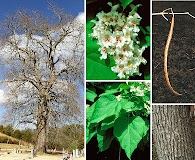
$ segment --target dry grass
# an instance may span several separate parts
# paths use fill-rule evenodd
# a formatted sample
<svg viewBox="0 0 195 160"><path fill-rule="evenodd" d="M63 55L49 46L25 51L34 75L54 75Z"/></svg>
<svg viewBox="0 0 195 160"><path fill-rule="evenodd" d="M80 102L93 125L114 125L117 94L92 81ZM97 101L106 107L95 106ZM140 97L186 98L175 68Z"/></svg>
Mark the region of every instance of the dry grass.
<svg viewBox="0 0 195 160"><path fill-rule="evenodd" d="M29 159L29 158L31 155L29 145L29 143L22 141L21 141L17 139L10 136L8 136L2 133L0 133L0 138L9 138L10 142L11 141L17 142L17 144L14 144L0 143L0 160L5 160L22 159ZM55 154L57 155L49 154L39 154L35 156L37 157L32 158L34 159L32 160L48 160L52 159L53 160L57 160L62 159L62 154ZM14 148L20 148L23 152L20 154L12 153L12 152ZM82 157L80 158L73 158L73 160L83 160L86 158ZM19 142L20 141L21 144L24 144L19 146ZM25 150L29 152L24 152Z"/></svg>
<svg viewBox="0 0 195 160"><path fill-rule="evenodd" d="M0 155L0 160L16 160L14 159L19 160L25 159L25 160L29 159L30 156L31 158L30 153L28 154L15 154L11 153L9 154L4 154ZM49 155L45 154L43 155L37 155L37 156L32 159L34 160L60 160L62 159L62 155ZM81 158L73 158L73 160L82 160L86 159L83 157L79 157Z"/></svg>
<svg viewBox="0 0 195 160"><path fill-rule="evenodd" d="M17 144L12 144L0 143L0 146L1 150L5 150L8 149L6 150L16 148L25 149L29 149L29 147L28 146L20 145L20 146Z"/></svg>
<svg viewBox="0 0 195 160"><path fill-rule="evenodd" d="M9 139L10 142L14 142L14 144L19 144L20 141L20 145L21 144L25 146L29 146L29 143L26 142L12 137L7 135L0 132L0 139L4 139L2 138L6 139L5 138Z"/></svg>

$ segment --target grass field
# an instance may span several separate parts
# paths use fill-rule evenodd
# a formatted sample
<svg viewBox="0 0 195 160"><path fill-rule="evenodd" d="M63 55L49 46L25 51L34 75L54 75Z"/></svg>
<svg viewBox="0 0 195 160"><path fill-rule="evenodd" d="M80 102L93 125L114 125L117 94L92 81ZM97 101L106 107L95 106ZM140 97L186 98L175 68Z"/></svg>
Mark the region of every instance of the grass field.
<svg viewBox="0 0 195 160"><path fill-rule="evenodd" d="M19 143L24 146L29 146L29 143L23 141L12 137L7 135L0 132L0 140L3 139L7 139L8 140L9 138L9 145L10 143L13 144L18 144L19 146Z"/></svg>

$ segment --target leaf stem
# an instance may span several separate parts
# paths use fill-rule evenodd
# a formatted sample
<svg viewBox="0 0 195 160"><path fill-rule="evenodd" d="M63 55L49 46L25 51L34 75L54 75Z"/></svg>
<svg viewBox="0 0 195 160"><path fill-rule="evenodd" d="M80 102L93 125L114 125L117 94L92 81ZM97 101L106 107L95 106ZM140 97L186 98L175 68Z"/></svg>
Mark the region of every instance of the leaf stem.
<svg viewBox="0 0 195 160"><path fill-rule="evenodd" d="M120 145L119 152L119 160L120 160L121 151L121 147Z"/></svg>

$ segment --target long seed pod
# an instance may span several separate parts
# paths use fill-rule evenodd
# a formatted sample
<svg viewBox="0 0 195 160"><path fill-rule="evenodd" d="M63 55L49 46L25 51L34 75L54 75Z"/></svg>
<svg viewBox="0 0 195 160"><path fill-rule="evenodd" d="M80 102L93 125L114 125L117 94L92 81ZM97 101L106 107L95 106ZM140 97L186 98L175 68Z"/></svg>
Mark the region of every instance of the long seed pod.
<svg viewBox="0 0 195 160"><path fill-rule="evenodd" d="M175 94L177 95L181 95L180 93L176 92L173 88L170 83L168 74L167 65L168 52L170 44L172 37L174 25L174 14L173 14L171 22L171 25L168 37L165 48L164 55L164 73L166 81L166 85L167 84L169 89Z"/></svg>

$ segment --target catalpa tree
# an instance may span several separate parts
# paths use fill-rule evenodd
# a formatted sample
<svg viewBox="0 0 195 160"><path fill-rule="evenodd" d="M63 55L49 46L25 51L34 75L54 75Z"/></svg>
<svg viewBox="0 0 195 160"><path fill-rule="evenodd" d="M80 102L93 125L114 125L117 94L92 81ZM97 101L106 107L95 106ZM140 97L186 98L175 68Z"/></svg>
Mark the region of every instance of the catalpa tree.
<svg viewBox="0 0 195 160"><path fill-rule="evenodd" d="M69 14L64 13L62 10L50 4L50 8L54 14L54 17L46 17L36 11L32 11L18 10L15 14L7 16L1 24L1 62L5 75L4 83L6 87L6 97L7 95L6 107L10 115L8 119L12 119L16 123L34 124L36 126L37 134L35 146L35 149L40 152L46 152L47 148L47 138L49 127L60 122L73 121L80 120L76 117L80 117L82 104L80 100L83 81L84 61L83 63L84 43L84 23L80 18L76 18Z"/></svg>

